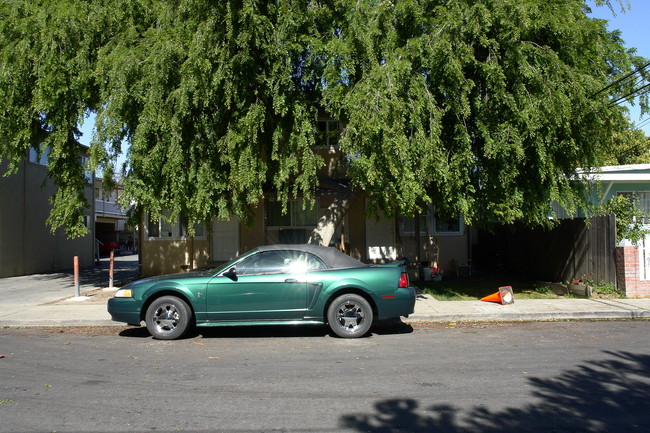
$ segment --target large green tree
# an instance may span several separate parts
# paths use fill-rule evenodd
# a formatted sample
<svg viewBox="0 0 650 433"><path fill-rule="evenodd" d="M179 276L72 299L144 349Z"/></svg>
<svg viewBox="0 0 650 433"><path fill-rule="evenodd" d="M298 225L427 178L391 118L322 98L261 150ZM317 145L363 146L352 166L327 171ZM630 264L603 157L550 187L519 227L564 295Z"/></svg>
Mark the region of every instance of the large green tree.
<svg viewBox="0 0 650 433"><path fill-rule="evenodd" d="M576 168L597 166L611 149L612 138L630 127L622 107L612 102L635 98L634 88L648 82L646 61L625 48L618 32L608 32L605 21L590 18L584 0L369 0L291 1L5 0L0 3L0 158L9 162L9 172L14 171L29 149L51 146L50 172L59 186L50 223L54 227L65 225L71 235L82 234L83 174L77 162L78 124L90 113L96 113L96 134L91 147L92 163L110 177L124 142L129 143L124 199L155 215L166 209L195 221L234 214L245 218L268 191L285 201L295 195L312 202L323 162L314 150L318 109L326 109L347 125L339 143L349 181L334 215L343 211L350 193L366 191L372 209L410 213L431 201L442 211L462 213L467 220L546 222L553 199L570 210L581 203L580 184L571 180ZM616 3L596 0L597 5L621 7Z"/></svg>

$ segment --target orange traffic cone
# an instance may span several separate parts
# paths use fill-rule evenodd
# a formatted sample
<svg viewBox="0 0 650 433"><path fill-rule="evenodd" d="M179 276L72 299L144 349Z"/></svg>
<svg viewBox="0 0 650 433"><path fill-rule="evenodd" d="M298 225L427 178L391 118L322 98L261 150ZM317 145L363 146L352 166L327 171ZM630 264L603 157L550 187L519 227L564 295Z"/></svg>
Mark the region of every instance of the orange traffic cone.
<svg viewBox="0 0 650 433"><path fill-rule="evenodd" d="M503 287L499 287L499 291L491 295L489 295L481 299L481 301L490 302L500 303L502 305L510 304L514 303L514 296L513 291L511 286L505 286Z"/></svg>

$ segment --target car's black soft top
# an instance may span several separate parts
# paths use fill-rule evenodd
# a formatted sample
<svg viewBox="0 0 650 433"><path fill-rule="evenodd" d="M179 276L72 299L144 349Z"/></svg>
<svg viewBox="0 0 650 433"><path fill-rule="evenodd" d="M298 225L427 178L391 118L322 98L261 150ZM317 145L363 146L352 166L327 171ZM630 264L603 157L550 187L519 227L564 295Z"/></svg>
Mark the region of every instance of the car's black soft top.
<svg viewBox="0 0 650 433"><path fill-rule="evenodd" d="M325 263L328 268L342 268L365 267L370 266L353 258L332 247L326 247L308 244L278 244L276 245L261 246L257 248L260 252L276 250L282 250L301 251L308 252L317 256Z"/></svg>

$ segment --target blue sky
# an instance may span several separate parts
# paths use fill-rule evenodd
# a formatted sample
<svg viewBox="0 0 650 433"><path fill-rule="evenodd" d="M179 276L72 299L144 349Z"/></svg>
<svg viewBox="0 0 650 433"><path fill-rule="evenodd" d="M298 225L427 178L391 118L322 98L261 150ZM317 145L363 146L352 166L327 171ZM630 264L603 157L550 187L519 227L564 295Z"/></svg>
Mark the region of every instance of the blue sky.
<svg viewBox="0 0 650 433"><path fill-rule="evenodd" d="M637 54L646 58L650 59L650 33L648 29L650 25L650 0L628 0L631 8L624 13L620 12L620 7L617 3L614 8L617 16L614 16L608 7L592 7L593 17L609 20L608 28L611 30L617 29L621 31L621 36L624 41L627 48L636 48ZM641 127L645 132L647 136L650 136L650 115L647 114L640 118L640 113L637 107L630 107L630 114L631 120Z"/></svg>

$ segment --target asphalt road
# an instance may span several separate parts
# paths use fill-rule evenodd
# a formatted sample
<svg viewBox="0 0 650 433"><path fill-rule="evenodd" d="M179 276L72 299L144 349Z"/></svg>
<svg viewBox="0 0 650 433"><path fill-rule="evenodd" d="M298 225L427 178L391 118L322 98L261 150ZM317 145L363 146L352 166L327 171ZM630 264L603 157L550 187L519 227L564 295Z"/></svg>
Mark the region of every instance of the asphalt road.
<svg viewBox="0 0 650 433"><path fill-rule="evenodd" d="M563 432L641 432L650 429L650 321L624 321L620 322L569 322L439 325L395 325L383 327L370 338L347 340L331 337L325 328L219 328L177 342L154 341L144 330L124 328L0 329L0 403L0 432L86 432L109 431L153 432L274 431L301 432L513 432L534 431Z"/></svg>

